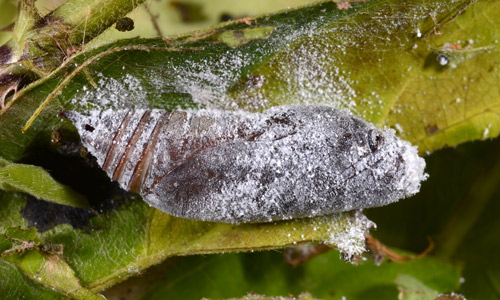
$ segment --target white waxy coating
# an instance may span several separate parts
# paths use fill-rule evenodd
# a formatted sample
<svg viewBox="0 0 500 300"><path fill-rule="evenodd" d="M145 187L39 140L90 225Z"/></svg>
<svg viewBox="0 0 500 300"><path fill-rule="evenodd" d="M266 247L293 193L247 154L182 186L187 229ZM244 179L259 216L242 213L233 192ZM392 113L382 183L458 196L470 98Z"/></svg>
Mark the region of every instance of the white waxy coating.
<svg viewBox="0 0 500 300"><path fill-rule="evenodd" d="M396 137L393 130L382 130L348 113L323 105L297 105L273 108L261 114L210 110L168 112L159 110L111 111L92 111L89 117L72 112L67 115L79 130L83 143L113 180L118 181L123 188L138 192L151 205L170 214L191 219L234 223L247 222L261 222L299 217L307 217L385 205L419 192L421 181L426 179L424 160L418 156L416 147Z"/></svg>

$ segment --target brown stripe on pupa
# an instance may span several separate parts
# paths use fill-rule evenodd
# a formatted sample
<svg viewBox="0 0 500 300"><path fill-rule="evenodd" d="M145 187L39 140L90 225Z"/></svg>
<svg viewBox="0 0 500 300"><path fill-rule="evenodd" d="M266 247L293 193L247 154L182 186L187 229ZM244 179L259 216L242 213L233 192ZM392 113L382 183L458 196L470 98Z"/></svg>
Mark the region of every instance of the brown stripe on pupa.
<svg viewBox="0 0 500 300"><path fill-rule="evenodd" d="M168 112L164 115L161 115L158 119L155 126L143 148L141 155L135 167L130 181L128 185L129 190L140 193L142 191L144 182L148 175L150 170L154 155L154 151L163 127L170 122L170 120L172 113Z"/></svg>
<svg viewBox="0 0 500 300"><path fill-rule="evenodd" d="M141 135L143 130L146 125L149 118L151 114L151 111L145 111L140 120L133 133L127 142L125 151L122 154L113 173L112 179L118 182L123 173L124 169L126 165L130 159L130 157L134 150L136 146L138 140Z"/></svg>
<svg viewBox="0 0 500 300"><path fill-rule="evenodd" d="M129 111L128 110L113 138L110 147L108 148L102 168L108 172L109 172L113 171L109 169L114 159L117 154L119 141L120 141L122 137L127 131L128 124L129 124L134 114Z"/></svg>

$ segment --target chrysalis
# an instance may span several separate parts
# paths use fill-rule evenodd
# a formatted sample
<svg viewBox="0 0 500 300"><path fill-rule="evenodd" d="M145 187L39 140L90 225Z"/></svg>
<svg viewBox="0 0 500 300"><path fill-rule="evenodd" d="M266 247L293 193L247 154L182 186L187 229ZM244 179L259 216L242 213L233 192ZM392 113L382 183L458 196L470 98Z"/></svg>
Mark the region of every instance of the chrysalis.
<svg viewBox="0 0 500 300"><path fill-rule="evenodd" d="M234 223L268 221L321 215L364 208L382 206L417 193L421 182L428 175L424 174L425 162L411 144L396 137L391 129L382 130L350 114L327 106L315 105L296 105L273 108L263 113L234 112L213 110L179 111L143 110L91 111L89 117L70 111L65 115L73 121L81 136L84 146L96 157L99 164L122 188L139 193L148 204L170 214L189 219Z"/></svg>

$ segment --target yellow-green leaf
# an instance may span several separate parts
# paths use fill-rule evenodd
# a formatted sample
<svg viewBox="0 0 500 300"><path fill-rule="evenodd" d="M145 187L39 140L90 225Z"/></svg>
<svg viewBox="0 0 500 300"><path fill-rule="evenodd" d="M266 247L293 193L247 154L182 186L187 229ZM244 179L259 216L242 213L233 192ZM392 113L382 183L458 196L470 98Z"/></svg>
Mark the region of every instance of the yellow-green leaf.
<svg viewBox="0 0 500 300"><path fill-rule="evenodd" d="M19 254L15 253L5 257L6 260L17 265L34 281L61 292L75 299L86 299L101 300L105 298L102 296L91 292L81 286L79 281L74 272L58 255L49 255L41 253L39 250L30 250L25 253Z"/></svg>

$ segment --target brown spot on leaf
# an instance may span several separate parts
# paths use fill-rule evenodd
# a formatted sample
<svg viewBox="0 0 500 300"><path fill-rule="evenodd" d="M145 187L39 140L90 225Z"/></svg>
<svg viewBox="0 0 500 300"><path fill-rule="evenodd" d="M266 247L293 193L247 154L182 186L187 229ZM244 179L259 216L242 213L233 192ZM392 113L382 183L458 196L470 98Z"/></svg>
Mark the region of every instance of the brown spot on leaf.
<svg viewBox="0 0 500 300"><path fill-rule="evenodd" d="M437 126L438 125L427 125L425 128L426 132L428 135L432 135L436 133L439 129Z"/></svg>
<svg viewBox="0 0 500 300"><path fill-rule="evenodd" d="M233 16L226 12L225 12L221 14L219 19L221 23L222 22L225 22L230 21L236 19Z"/></svg>
<svg viewBox="0 0 500 300"><path fill-rule="evenodd" d="M125 17L117 21L115 26L117 30L122 32L131 31L134 29L134 22L131 18Z"/></svg>
<svg viewBox="0 0 500 300"><path fill-rule="evenodd" d="M244 32L241 30L234 30L233 33L234 38L239 39L245 38L244 37Z"/></svg>

